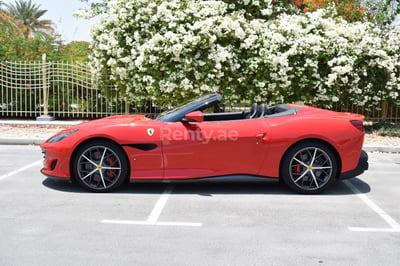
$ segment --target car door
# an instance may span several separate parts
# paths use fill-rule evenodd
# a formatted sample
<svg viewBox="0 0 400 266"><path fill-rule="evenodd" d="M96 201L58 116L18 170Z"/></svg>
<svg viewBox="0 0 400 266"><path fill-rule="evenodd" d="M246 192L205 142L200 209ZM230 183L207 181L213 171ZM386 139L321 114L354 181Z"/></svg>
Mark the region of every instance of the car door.
<svg viewBox="0 0 400 266"><path fill-rule="evenodd" d="M168 122L163 126L161 139L164 165L164 177L168 179L178 179L193 178L234 174L257 174L264 159L267 151L269 133L269 129L265 119L256 119L252 120L243 120L211 122Z"/></svg>
<svg viewBox="0 0 400 266"><path fill-rule="evenodd" d="M121 130L117 128L115 129L121 133L119 139L131 163L131 177L135 179L163 179L164 169L162 154L162 144L161 139L162 123L142 123L138 122L133 124L130 128L125 128Z"/></svg>

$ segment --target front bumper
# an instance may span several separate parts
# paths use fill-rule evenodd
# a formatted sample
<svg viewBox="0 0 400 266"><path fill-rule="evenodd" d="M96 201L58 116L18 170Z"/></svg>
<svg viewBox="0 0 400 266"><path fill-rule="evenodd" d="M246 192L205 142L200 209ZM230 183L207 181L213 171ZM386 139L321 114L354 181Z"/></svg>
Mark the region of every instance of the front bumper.
<svg viewBox="0 0 400 266"><path fill-rule="evenodd" d="M361 174L369 168L368 158L368 154L363 150L362 150L358 164L356 168L352 170L342 173L340 175L338 179L342 180L345 179L351 178L357 176Z"/></svg>
<svg viewBox="0 0 400 266"><path fill-rule="evenodd" d="M59 145L54 145L50 143L44 143L41 145L43 156L43 168L41 169L41 173L49 177L54 177L66 179L70 178L70 173L69 158L71 157L71 153L70 149Z"/></svg>
<svg viewBox="0 0 400 266"><path fill-rule="evenodd" d="M43 167L40 171L42 174L51 179L62 180L70 180L70 177L58 176L51 174L51 172L44 168Z"/></svg>

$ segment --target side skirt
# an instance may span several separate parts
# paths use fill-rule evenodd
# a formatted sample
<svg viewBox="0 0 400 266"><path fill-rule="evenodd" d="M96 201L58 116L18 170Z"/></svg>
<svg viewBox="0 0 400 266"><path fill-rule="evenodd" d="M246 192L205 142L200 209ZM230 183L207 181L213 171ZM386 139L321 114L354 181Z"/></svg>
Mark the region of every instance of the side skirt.
<svg viewBox="0 0 400 266"><path fill-rule="evenodd" d="M244 182L248 183L251 182L255 183L262 182L269 182L272 180L278 180L279 178L274 177L270 177L250 175L243 175L240 174L236 175L228 175L224 176L206 177L199 178L179 179L130 179L129 183L153 183L151 182L158 183L190 183L203 182L214 183L212 182L219 183L236 183L234 182L240 183Z"/></svg>

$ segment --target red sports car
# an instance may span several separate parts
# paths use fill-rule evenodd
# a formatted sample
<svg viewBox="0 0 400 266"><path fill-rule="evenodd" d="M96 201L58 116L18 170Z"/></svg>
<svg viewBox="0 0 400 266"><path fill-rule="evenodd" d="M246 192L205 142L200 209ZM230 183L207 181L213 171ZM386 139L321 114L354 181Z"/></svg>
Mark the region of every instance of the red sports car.
<svg viewBox="0 0 400 266"><path fill-rule="evenodd" d="M116 189L126 181L152 180L169 181L194 179L198 180L211 179L251 179L280 178L288 187L297 192L309 194L322 192L335 180L353 177L362 173L368 169L368 156L362 149L364 134L362 114L340 113L296 104L282 104L271 106L253 104L249 110L241 112L217 113L203 112L211 109L221 101L221 94L212 94L195 99L186 104L156 115L119 115L83 123L62 131L44 142L41 146L44 156L44 166L41 171L45 176L76 180L83 188L96 192L107 192Z"/></svg>

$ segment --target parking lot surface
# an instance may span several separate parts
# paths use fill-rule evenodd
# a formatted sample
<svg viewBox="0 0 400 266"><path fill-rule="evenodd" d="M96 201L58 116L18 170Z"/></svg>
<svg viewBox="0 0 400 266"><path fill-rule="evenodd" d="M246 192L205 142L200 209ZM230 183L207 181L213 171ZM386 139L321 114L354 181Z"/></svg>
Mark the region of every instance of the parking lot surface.
<svg viewBox="0 0 400 266"><path fill-rule="evenodd" d="M174 184L152 183L131 183L115 193L103 194L89 193L70 183L46 178L39 171L41 167L41 154L38 146L0 146L0 265L398 265L400 258L400 154L369 153L370 169L361 176L342 182L337 182L326 192L320 195L301 195L293 193L273 180L263 183L184 183Z"/></svg>

